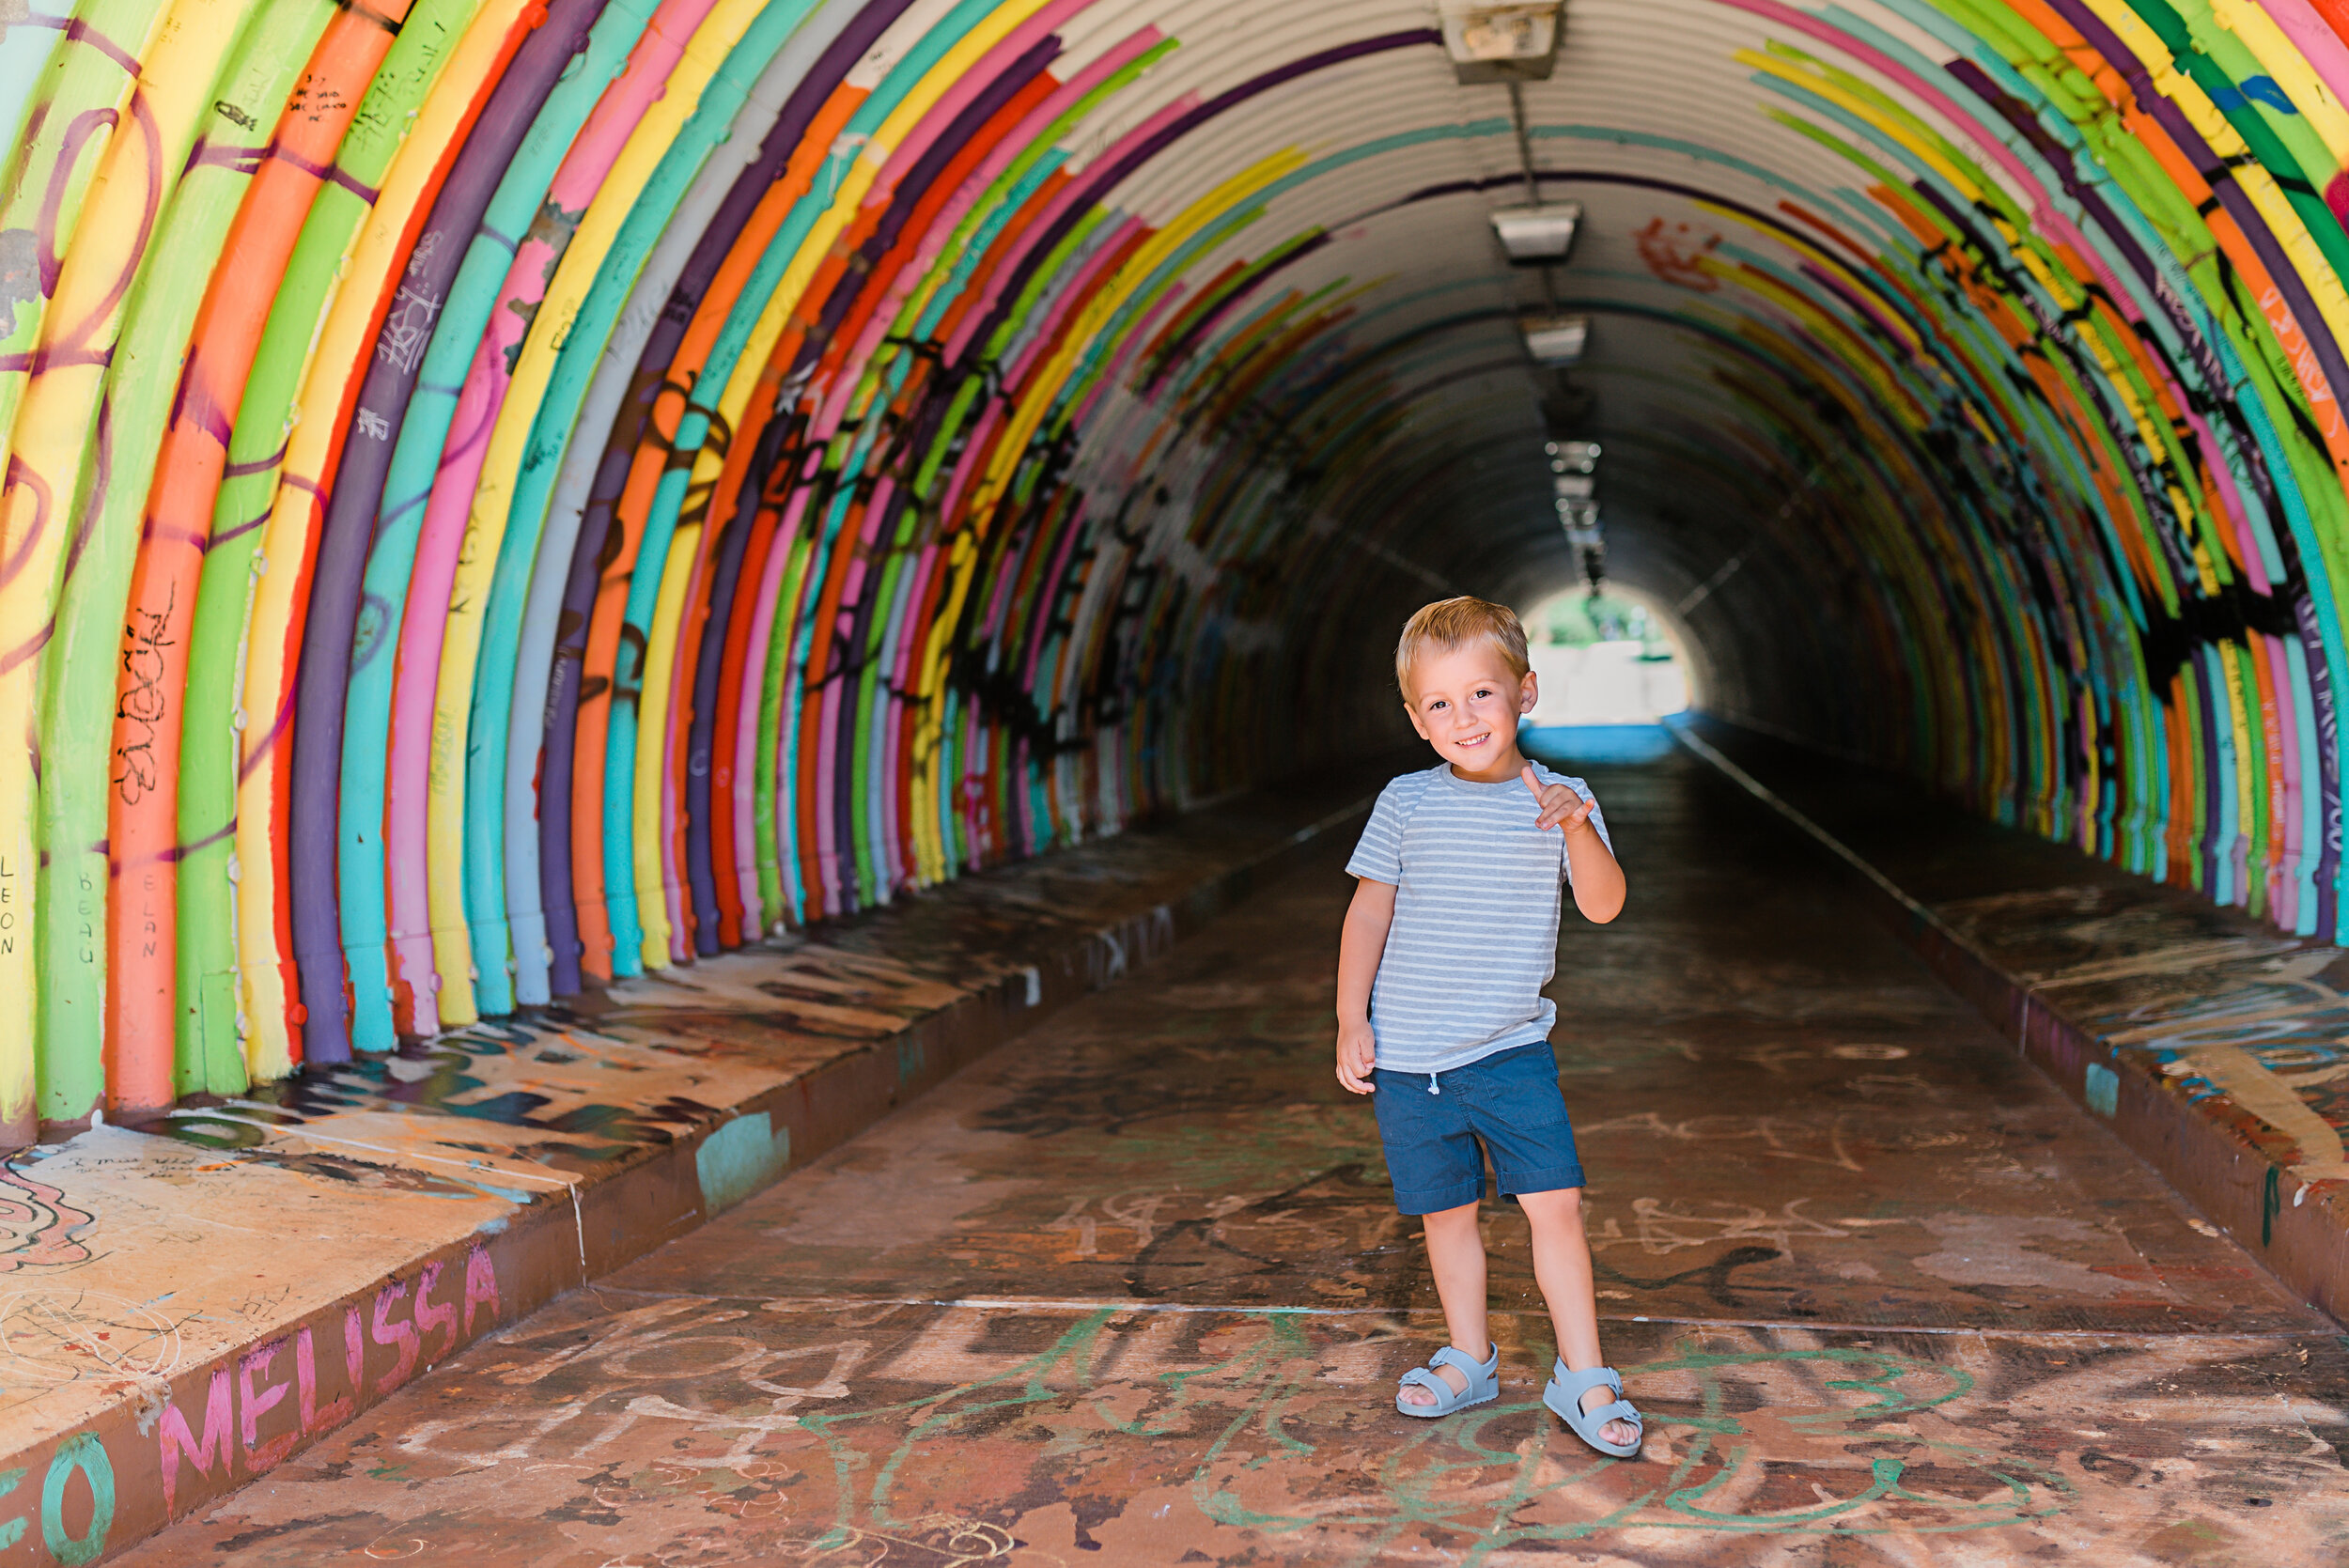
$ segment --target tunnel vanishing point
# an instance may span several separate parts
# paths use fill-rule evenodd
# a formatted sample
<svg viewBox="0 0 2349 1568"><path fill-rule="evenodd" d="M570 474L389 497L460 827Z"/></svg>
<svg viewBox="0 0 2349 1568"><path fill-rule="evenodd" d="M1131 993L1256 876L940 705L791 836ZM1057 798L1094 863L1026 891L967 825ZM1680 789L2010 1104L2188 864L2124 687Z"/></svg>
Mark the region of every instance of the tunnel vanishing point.
<svg viewBox="0 0 2349 1568"><path fill-rule="evenodd" d="M88 0L73 9L0 8L0 1129L8 1142L272 1079L668 967L1401 739L1385 660L1406 613L1455 591L1518 602L1599 571L1676 611L1710 711L1909 775L1976 811L2326 941L2343 932L2340 691L2349 551L2349 7L2339 0L1579 0L1569 6L1060 0Z"/></svg>

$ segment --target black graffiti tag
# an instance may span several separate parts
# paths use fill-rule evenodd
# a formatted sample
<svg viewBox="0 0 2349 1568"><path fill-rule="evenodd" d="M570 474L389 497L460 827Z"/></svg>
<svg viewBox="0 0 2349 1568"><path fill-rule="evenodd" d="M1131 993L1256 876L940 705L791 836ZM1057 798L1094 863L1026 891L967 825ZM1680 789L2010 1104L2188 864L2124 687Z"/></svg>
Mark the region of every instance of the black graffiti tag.
<svg viewBox="0 0 2349 1568"><path fill-rule="evenodd" d="M175 584L160 613L135 609L125 628L125 642L121 657L124 681L117 715L125 737L116 749L119 766L115 782L119 799L127 806L137 806L156 786L160 776L154 752L160 726L168 713L169 700L163 683L169 666L164 651L174 645L165 636L177 593Z"/></svg>

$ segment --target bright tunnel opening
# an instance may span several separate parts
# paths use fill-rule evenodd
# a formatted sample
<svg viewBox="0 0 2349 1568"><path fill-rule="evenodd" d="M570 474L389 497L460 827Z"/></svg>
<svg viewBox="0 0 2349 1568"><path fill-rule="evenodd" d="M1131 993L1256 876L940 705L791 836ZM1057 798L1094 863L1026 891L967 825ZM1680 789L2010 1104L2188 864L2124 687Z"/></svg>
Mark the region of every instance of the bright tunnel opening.
<svg viewBox="0 0 2349 1568"><path fill-rule="evenodd" d="M1613 587L1602 591L1574 590L1551 596L1518 613L1528 633L1529 660L1537 679L1538 704L1526 722L1533 727L1651 724L1703 705L1691 682L1688 658L1666 607L1638 591Z"/></svg>

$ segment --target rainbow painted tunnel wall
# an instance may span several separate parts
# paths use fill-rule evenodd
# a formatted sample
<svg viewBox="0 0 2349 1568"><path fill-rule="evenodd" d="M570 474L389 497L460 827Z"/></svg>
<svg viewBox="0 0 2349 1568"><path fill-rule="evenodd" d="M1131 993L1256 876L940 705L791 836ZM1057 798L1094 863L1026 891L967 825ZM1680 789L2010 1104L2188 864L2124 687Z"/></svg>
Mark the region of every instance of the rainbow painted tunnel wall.
<svg viewBox="0 0 2349 1568"><path fill-rule="evenodd" d="M194 0L0 4L0 1139L277 1077L674 964L1401 738L1384 663L1408 610L1453 591L1517 600L1575 580L1542 447L1564 429L1604 442L1610 574L1679 607L1712 710L1899 768L1986 814L2314 935L2342 930L2340 691L2348 542L2349 2L2316 0L1572 0L1552 74L1520 91L1456 79L1431 4L1350 0ZM1585 215L1548 303L1592 322L1569 385L1529 365L1518 315L1541 300L1486 222L1526 186Z"/></svg>

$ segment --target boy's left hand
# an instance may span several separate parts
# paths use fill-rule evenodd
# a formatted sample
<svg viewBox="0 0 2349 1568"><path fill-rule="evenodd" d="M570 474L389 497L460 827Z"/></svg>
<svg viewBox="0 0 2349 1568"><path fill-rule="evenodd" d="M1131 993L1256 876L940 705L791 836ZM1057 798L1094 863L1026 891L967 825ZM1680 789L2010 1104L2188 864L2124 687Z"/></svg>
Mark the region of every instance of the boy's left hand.
<svg viewBox="0 0 2349 1568"><path fill-rule="evenodd" d="M1542 784L1530 762L1521 772L1521 779L1535 797L1542 809L1536 825L1540 830L1559 828L1570 832L1587 822L1595 805L1563 784Z"/></svg>

